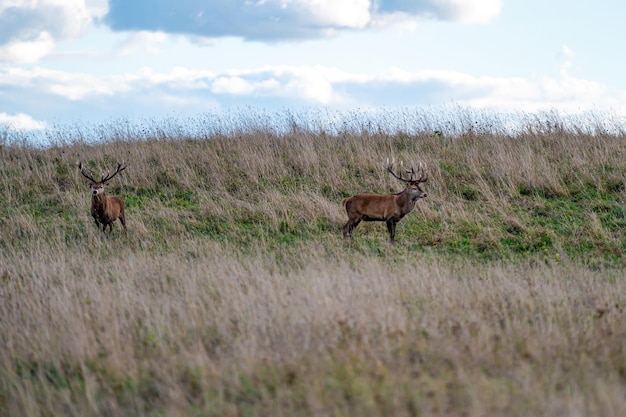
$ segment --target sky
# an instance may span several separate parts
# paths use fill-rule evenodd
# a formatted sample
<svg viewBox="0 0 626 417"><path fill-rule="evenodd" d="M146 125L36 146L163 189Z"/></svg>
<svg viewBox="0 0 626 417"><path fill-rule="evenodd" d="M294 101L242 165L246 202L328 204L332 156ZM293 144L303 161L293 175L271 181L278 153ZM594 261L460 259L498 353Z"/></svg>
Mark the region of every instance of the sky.
<svg viewBox="0 0 626 417"><path fill-rule="evenodd" d="M108 120L183 117L248 108L268 110L293 109L353 109L438 108L446 105L527 113L553 109L565 113L592 112L626 115L626 66L621 44L625 34L626 3L615 0L228 0L0 0L0 125L17 130L44 130L56 125L95 124Z"/></svg>

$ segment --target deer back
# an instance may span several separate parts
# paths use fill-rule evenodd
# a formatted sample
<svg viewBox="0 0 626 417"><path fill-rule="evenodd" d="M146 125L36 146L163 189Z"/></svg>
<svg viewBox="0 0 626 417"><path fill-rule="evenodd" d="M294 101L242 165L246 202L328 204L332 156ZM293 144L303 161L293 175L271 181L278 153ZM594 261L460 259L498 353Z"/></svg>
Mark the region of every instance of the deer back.
<svg viewBox="0 0 626 417"><path fill-rule="evenodd" d="M397 194L386 195L366 194L357 194L345 200L344 206L346 207L348 214L357 214L373 220L382 220L399 215L399 208L397 203L399 195Z"/></svg>

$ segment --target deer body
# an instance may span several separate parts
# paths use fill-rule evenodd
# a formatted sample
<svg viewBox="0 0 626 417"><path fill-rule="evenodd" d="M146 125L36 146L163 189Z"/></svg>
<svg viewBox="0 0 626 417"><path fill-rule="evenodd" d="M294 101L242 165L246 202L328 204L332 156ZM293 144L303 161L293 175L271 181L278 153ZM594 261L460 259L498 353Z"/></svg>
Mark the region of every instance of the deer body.
<svg viewBox="0 0 626 417"><path fill-rule="evenodd" d="M94 194L92 198L91 213L99 230L105 231L106 227L109 226L109 233L112 233L112 225L115 220L119 219L126 232L124 202L120 197L114 196L107 196L102 186L102 192L97 193L95 189L96 184L91 188L94 190Z"/></svg>
<svg viewBox="0 0 626 417"><path fill-rule="evenodd" d="M104 233L108 225L110 234L113 228L112 224L115 220L119 219L124 229L125 233L127 233L125 214L125 207L124 202L120 197L114 196L107 196L104 189L104 184L115 176L115 175L127 167L119 164L116 171L112 174L105 177L100 181L96 181L88 174L84 170L81 163L79 166L81 170L81 174L92 181L91 186L92 190L91 209L91 214L94 219L96 225L101 232Z"/></svg>
<svg viewBox="0 0 626 417"><path fill-rule="evenodd" d="M414 181L415 170L407 171L412 174L410 179L405 179L393 173L391 165L386 169L395 177L406 183L405 189L401 192L394 194L385 195L367 194L358 194L342 200L342 204L345 208L348 216L348 221L343 227L343 236L352 238L352 234L355 228L359 225L361 221L385 221L388 230L390 241L393 245L395 238L395 231L396 225L402 218L413 210L417 201L421 198L425 198L427 194L421 190L419 184L427 180L423 171L421 177Z"/></svg>

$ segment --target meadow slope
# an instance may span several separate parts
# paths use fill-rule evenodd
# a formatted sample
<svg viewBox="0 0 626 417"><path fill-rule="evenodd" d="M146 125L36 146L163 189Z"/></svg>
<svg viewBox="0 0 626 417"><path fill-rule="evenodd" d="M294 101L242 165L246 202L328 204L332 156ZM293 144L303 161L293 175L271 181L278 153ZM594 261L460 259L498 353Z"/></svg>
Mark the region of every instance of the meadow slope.
<svg viewBox="0 0 626 417"><path fill-rule="evenodd" d="M212 130L206 137L189 136L152 126L150 132L106 130L98 143L69 136L45 148L7 140L0 148L0 415L44 416L192 415L203 416L344 416L487 415L525 416L586 415L626 415L626 307L625 253L626 139L624 133L581 129L538 119L514 135L487 124L468 123L455 129L387 132L365 124L329 132L296 122L286 131L246 125L237 129ZM343 242L340 229L346 219L340 199L358 192L394 193L403 187L382 168L389 156L409 164L424 163L428 169L427 198L397 226L396 246L389 246L383 223L362 224L355 232L353 242ZM107 194L122 196L127 206L128 236L116 222L112 236L101 238L89 214L89 185L76 168L80 160L97 176L124 160L129 167L108 184Z"/></svg>

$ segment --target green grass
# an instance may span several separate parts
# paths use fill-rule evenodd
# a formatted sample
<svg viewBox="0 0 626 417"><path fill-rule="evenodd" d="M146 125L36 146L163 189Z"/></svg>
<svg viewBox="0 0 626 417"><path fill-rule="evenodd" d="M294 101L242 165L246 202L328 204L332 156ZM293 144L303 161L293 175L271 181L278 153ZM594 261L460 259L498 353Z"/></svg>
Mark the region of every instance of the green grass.
<svg viewBox="0 0 626 417"><path fill-rule="evenodd" d="M232 129L204 139L137 135L138 140L118 140L114 130L98 144L72 140L44 149L22 144L2 144L0 156L0 415L293 416L331 415L342 416L620 415L626 412L625 286L626 220L626 142L623 134L590 134L581 129L546 130L534 125L513 138L493 127L483 129L471 122L470 129L429 127L415 133L361 127L329 133L296 126L285 134L273 129ZM425 163L430 177L424 188L429 195L397 225L395 247L389 244L385 223L361 223L350 242L341 238L346 215L340 200L358 192L392 193L403 186L386 173L382 165L389 156L409 164ZM112 235L101 238L89 213L90 190L77 168L79 159L95 174L112 170L123 159L129 167L107 185L107 194L120 196L126 203L128 236L116 222Z"/></svg>

